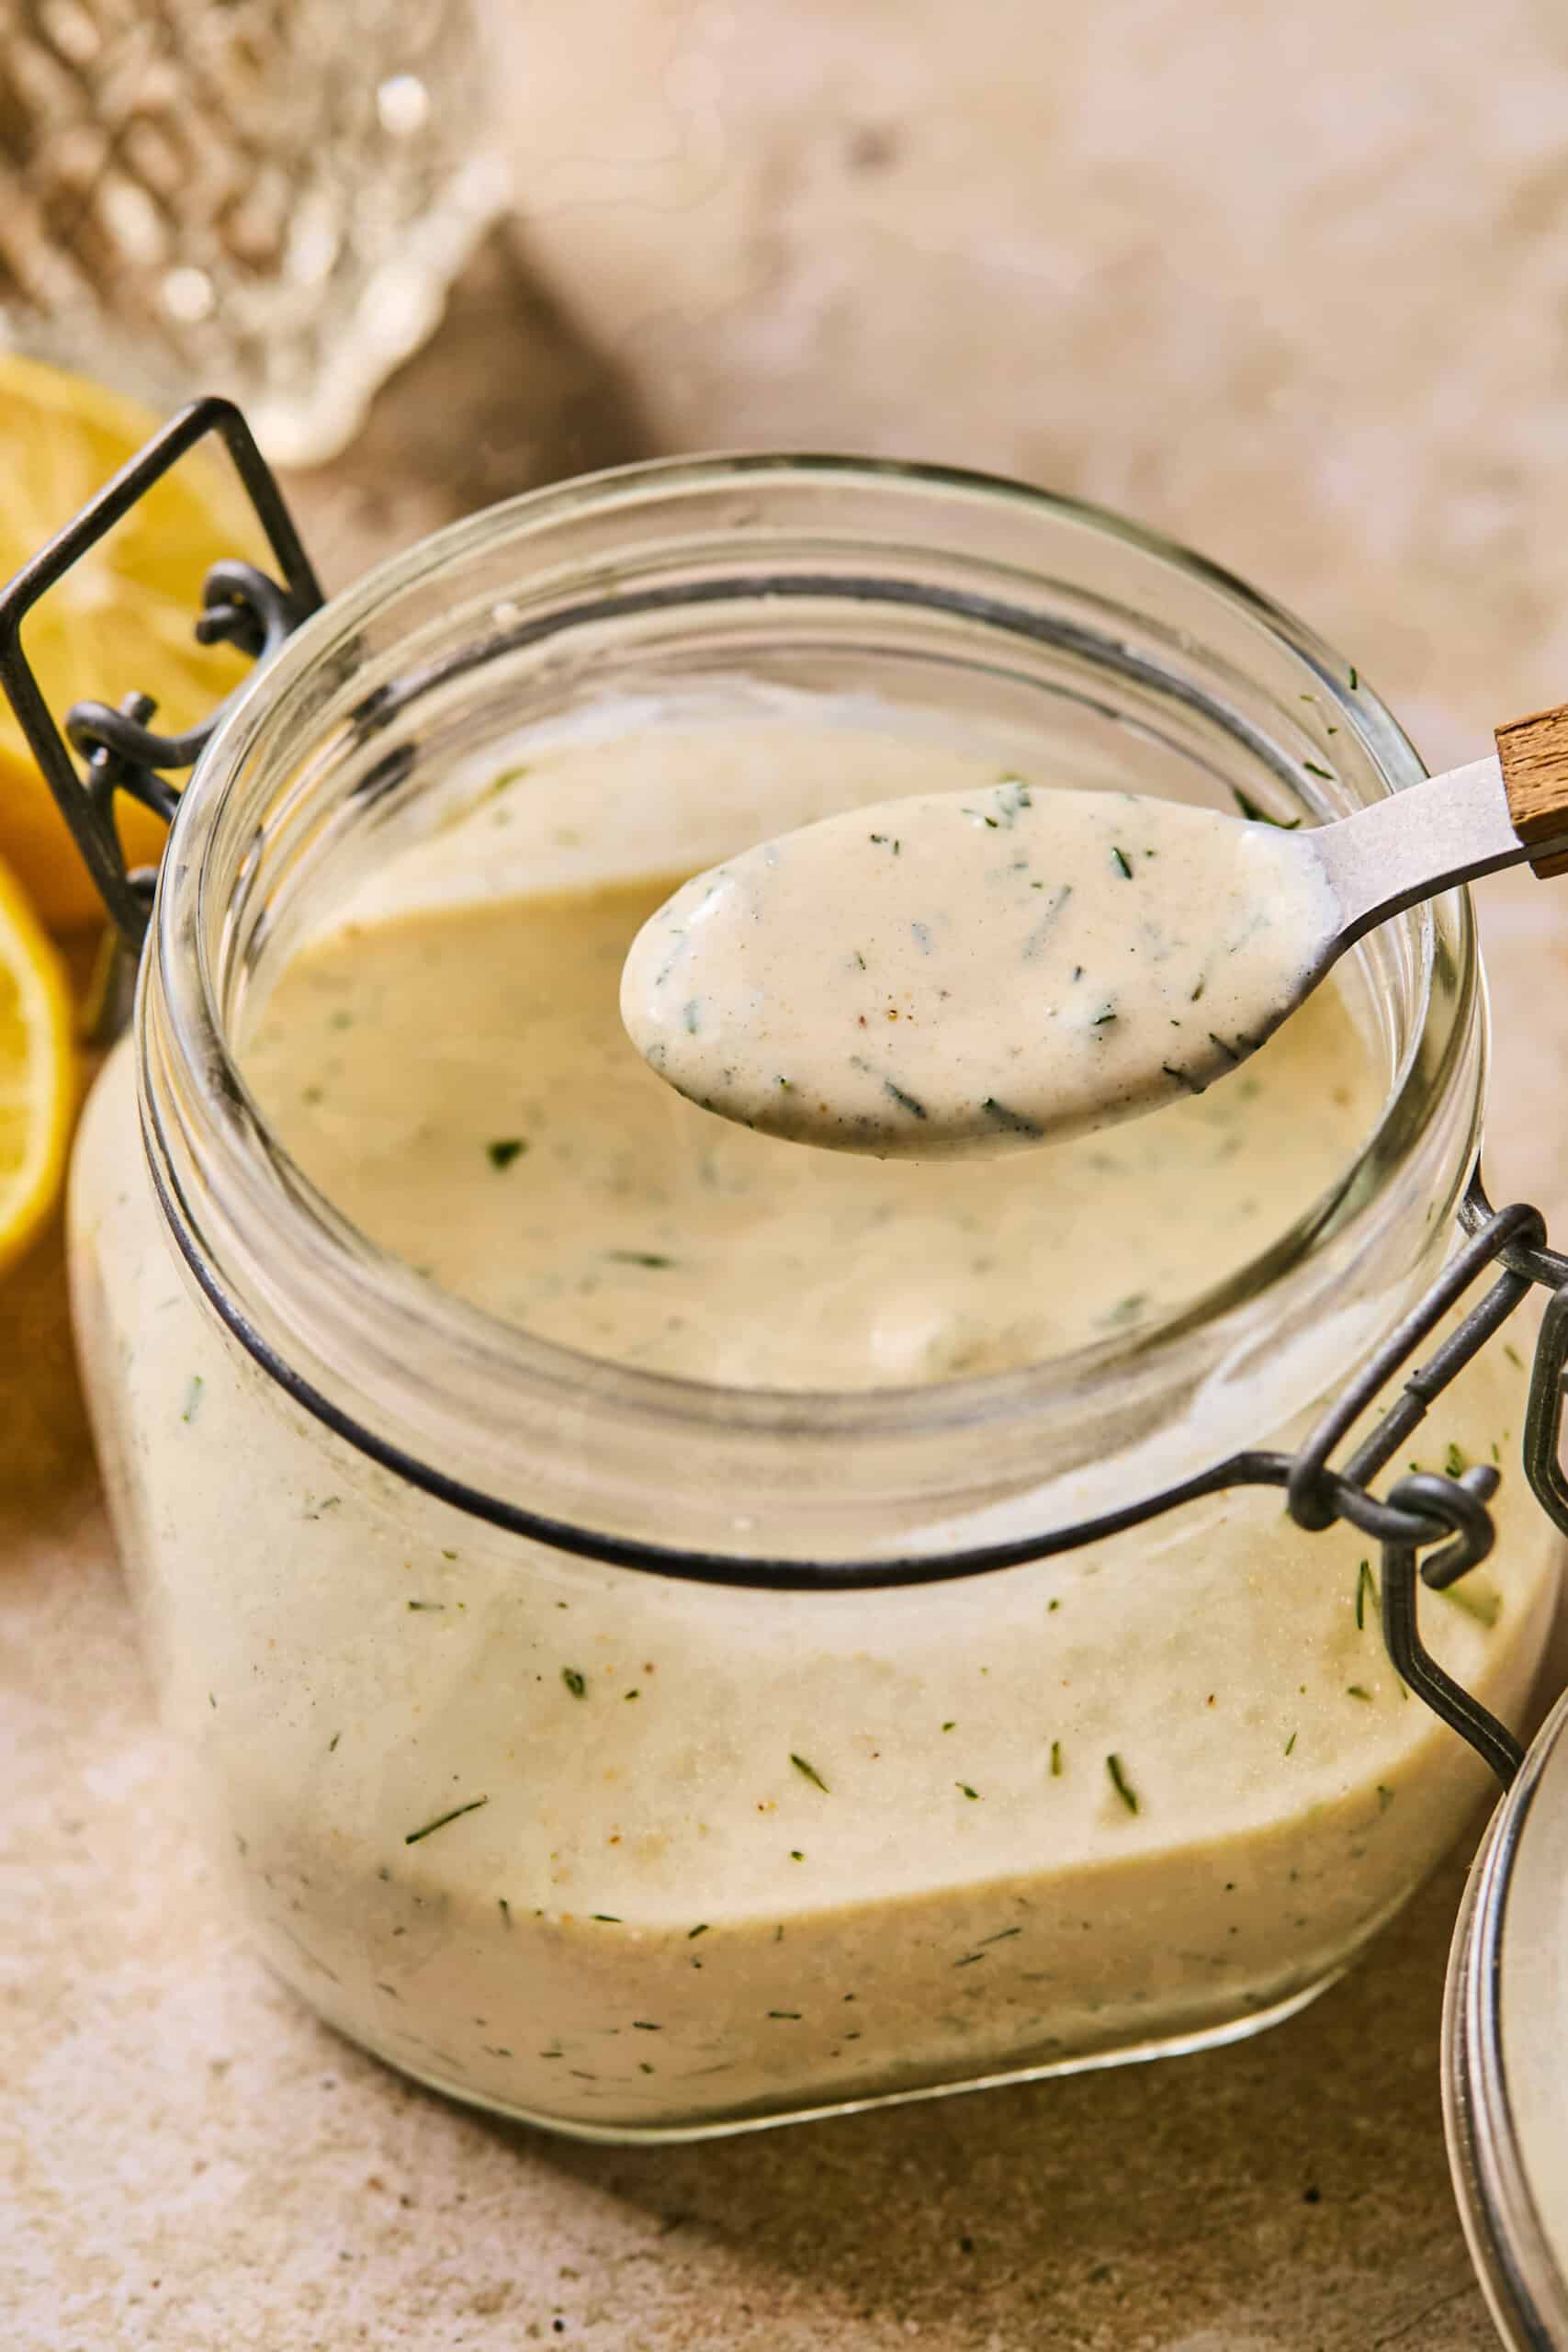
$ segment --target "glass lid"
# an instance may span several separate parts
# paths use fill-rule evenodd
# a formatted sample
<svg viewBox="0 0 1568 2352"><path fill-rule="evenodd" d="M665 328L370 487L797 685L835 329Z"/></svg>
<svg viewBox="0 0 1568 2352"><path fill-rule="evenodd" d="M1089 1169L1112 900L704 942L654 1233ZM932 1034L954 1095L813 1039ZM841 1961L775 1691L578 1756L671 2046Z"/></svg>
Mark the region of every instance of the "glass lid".
<svg viewBox="0 0 1568 2352"><path fill-rule="evenodd" d="M1472 1866L1450 1956L1444 2023L1444 2107L1451 2170L1467 2239L1495 2324L1511 2352L1568 2352L1568 1695L1564 1692L1539 1733L1515 1781L1495 1812Z"/></svg>

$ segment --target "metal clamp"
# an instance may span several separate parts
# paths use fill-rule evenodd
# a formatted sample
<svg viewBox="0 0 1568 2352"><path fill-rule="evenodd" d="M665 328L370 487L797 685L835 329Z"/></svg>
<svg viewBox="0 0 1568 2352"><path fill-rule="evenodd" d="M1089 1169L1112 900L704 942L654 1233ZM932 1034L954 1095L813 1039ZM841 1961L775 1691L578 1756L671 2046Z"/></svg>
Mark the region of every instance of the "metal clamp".
<svg viewBox="0 0 1568 2352"><path fill-rule="evenodd" d="M157 706L147 695L130 694L118 711L99 702L78 702L67 715L66 734L86 764L81 773L42 695L22 646L22 623L36 603L130 511L144 493L210 433L222 439L281 571L284 586L249 564L227 559L209 569L194 634L201 643L230 642L254 660L265 660L323 597L276 481L237 406L212 396L189 405L150 442L0 592L0 684L111 917L130 949L139 952L149 922L156 876L150 868L128 872L112 808L122 791L170 821L181 791L168 773L194 767L233 697L227 697L203 724L173 737L148 729Z"/></svg>

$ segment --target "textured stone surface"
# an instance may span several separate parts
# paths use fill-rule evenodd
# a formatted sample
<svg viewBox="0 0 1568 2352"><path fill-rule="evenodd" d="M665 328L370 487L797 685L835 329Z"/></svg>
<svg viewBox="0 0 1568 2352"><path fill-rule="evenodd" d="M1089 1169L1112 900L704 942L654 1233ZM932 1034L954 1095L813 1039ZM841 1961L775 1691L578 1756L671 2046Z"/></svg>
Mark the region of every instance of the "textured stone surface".
<svg viewBox="0 0 1568 2352"><path fill-rule="evenodd" d="M531 256L560 300L545 308L496 244L465 286L449 335L388 390L366 445L299 494L333 579L482 498L650 445L833 443L995 465L1135 510L1254 576L1338 639L1438 760L1479 749L1486 723L1568 689L1568 21L1544 0L1500 0L1484 23L1455 0L1294 11L1142 0L1074 12L1024 0L807 0L786 14L755 0L592 0L528 12L491 0ZM1229 2052L689 2150L637 2154L566 2147L461 2113L363 2061L268 1983L228 1925L187 1828L176 1776L152 1725L68 1371L57 1250L44 1247L0 1295L0 2303L5 2340L50 2352L314 2352L578 2342L627 2352L1063 2348L1063 2352L1478 2352L1493 2340L1454 2218L1441 2146L1436 2040L1444 1961L1461 1872L1450 1863L1349 1980L1292 2024ZM1513 877L1484 893L1498 1033L1492 1169L1497 1195L1533 1191L1568 1230L1568 898Z"/></svg>

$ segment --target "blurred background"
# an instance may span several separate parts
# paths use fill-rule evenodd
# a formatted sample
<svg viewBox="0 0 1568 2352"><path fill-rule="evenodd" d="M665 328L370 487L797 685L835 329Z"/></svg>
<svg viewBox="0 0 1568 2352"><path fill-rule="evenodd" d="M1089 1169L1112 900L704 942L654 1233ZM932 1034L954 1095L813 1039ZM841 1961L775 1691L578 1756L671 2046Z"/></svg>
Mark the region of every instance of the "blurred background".
<svg viewBox="0 0 1568 2352"><path fill-rule="evenodd" d="M0 313L5 339L166 402L201 387L237 390L279 460L336 459L298 492L334 577L450 514L556 475L655 451L790 445L898 453L995 468L1122 508L1192 543L1307 613L1396 701L1430 759L1449 758L1499 715L1555 696L1568 673L1568 17L1550 0L1386 0L1288 11L1240 0L1124 0L1090 11L1034 0L10 0L15 30L0 61Z"/></svg>

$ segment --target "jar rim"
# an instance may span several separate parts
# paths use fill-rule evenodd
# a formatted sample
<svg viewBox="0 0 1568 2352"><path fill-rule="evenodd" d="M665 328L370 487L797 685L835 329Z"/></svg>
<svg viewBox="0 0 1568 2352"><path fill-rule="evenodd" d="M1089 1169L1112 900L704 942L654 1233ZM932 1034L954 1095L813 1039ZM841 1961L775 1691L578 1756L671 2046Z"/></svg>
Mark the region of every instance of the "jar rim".
<svg viewBox="0 0 1568 2352"><path fill-rule="evenodd" d="M1145 1383L1179 1376L1183 1351L1305 1266L1326 1235L1363 1226L1436 1116L1479 1018L1479 968L1468 896L1457 891L1443 901L1455 1001L1448 1040L1436 1056L1417 1051L1432 1015L1437 912L1425 906L1398 920L1409 927L1416 992L1409 1045L1373 1124L1329 1191L1244 1270L1170 1319L1017 1369L919 1385L841 1391L725 1387L596 1359L495 1320L469 1304L420 1283L411 1269L356 1233L292 1168L249 1094L231 1051L211 945L223 929L207 862L243 769L264 758L331 654L407 591L516 534L536 538L591 510L611 514L680 493L797 481L881 486L965 501L992 501L1120 541L1161 571L1198 585L1306 666L1344 735L1360 748L1385 794L1427 773L1403 729L1354 669L1302 622L1211 560L1105 509L994 475L895 459L757 453L647 461L530 492L457 522L387 559L311 616L232 701L183 796L165 858L138 1003L143 1129L166 1216L191 1268L232 1332L321 1418L372 1454L379 1443L355 1413L338 1415L235 1296L207 1223L195 1213L165 1114L170 1074L178 1070L197 1125L204 1177L236 1178L245 1209L265 1219L273 1260L331 1266L342 1299L371 1325L389 1297L440 1343L482 1354L489 1378L570 1385L601 1415L620 1412L691 1433L721 1418L758 1437L797 1436L807 1413L818 1436L857 1441L976 1424L1006 1407L1041 1418L1065 1395L1110 1394L1134 1372ZM505 1523L562 1524L497 1505L483 1490L446 1480L454 1500ZM1480 1079L1469 1144L1445 1170L1450 1210L1472 1158ZM152 1069L150 1005L156 995L164 1070ZM409 1449L380 1444L381 1456L409 1476Z"/></svg>

